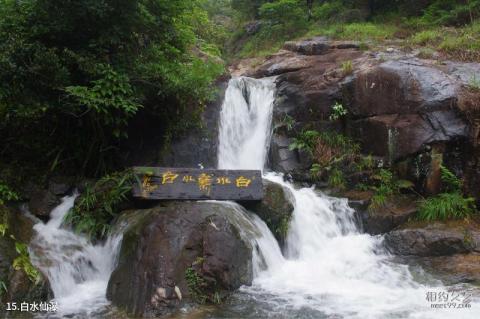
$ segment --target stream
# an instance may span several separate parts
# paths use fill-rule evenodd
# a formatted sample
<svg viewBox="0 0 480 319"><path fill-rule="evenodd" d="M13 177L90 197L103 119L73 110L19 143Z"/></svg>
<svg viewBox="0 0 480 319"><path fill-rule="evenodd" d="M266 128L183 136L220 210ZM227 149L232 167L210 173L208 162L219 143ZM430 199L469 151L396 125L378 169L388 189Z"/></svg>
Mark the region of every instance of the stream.
<svg viewBox="0 0 480 319"><path fill-rule="evenodd" d="M384 249L381 236L371 236L360 232L354 219L354 210L348 206L348 200L328 196L312 188L299 188L284 180L282 174L267 171L266 162L272 130L271 126L275 89L274 78L257 79L245 78L232 78L227 89L220 116L218 169L264 169L264 178L281 185L291 194L294 212L283 252L267 227L258 217L239 208L239 218L250 224L254 231L244 234L254 248L253 258L254 280L252 285L243 287L221 306L204 307L192 312L183 310L174 318L404 318L480 318L480 307L477 288L469 285L444 286L441 281L424 272L422 268L400 263ZM48 223L38 223L35 227L37 234L30 246L34 264L48 276L60 311L54 317L103 318L108 305L105 294L109 277L115 266L122 234L114 234L104 243L94 245L84 238L62 227L63 217L72 206L76 195L64 198L61 205L54 210ZM449 293L454 290L471 296L470 308L460 309L435 309L427 298L433 293ZM237 205L226 201L225 205Z"/></svg>

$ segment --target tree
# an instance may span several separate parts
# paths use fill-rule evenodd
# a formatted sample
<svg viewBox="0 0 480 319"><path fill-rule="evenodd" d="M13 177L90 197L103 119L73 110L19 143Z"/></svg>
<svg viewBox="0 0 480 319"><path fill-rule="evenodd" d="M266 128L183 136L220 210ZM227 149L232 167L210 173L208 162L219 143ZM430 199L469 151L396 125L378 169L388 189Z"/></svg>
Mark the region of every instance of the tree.
<svg viewBox="0 0 480 319"><path fill-rule="evenodd" d="M124 138L130 121L139 110L157 117L160 126L168 133L193 126L202 106L212 95L210 83L224 68L209 57L216 53L210 21L199 1L171 0L0 0L0 138L5 142L0 150L2 162L36 163L37 167L53 169L62 166L92 174L99 174L108 169L117 157L119 139ZM205 48L208 52L195 55Z"/></svg>

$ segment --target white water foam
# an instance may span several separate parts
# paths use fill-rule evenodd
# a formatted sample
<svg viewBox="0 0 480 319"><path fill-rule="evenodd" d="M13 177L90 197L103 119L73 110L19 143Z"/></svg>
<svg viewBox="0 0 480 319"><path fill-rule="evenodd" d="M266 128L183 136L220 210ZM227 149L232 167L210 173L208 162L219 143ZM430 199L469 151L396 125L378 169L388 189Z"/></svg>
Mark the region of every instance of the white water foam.
<svg viewBox="0 0 480 319"><path fill-rule="evenodd" d="M407 266L393 262L391 257L383 249L382 238L359 233L354 221L354 212L346 200L327 196L310 188L296 189L292 184L285 182L280 174L266 173L264 178L281 185L291 196L295 208L289 230L284 258L271 233L257 217L252 219L258 230L249 236L259 252L254 253L255 277L252 287L244 287L243 291L249 294L259 302L270 304L270 316L284 318L287 311L299 319L305 308L317 311L324 317L345 318L480 318L480 306L476 301L470 309L433 309L425 299L428 292L437 292L446 290L439 281L433 281L426 285L416 281ZM264 120L271 119L274 91L271 79L256 80L245 78L237 78L230 81L222 111L219 150L219 168L244 169L263 169L271 133L270 124Z"/></svg>
<svg viewBox="0 0 480 319"><path fill-rule="evenodd" d="M249 169L263 169L264 161L268 151L268 146L270 139L269 135L271 122L274 97L274 86L273 79L268 79L258 80L240 77L231 79L225 94L225 98L222 107L220 117L219 145L218 152L218 167L224 169L234 169L238 168Z"/></svg>
<svg viewBox="0 0 480 319"><path fill-rule="evenodd" d="M69 316L73 314L88 317L96 311L109 304L106 298L106 290L109 278L114 268L122 236L116 235L110 236L106 242L95 245L82 236L62 227L63 218L73 206L77 194L63 198L62 203L51 212L50 219L47 223L39 222L34 227L36 233L30 245L30 252L33 264L43 272L48 278L55 297L53 301L57 302L58 308L57 316Z"/></svg>

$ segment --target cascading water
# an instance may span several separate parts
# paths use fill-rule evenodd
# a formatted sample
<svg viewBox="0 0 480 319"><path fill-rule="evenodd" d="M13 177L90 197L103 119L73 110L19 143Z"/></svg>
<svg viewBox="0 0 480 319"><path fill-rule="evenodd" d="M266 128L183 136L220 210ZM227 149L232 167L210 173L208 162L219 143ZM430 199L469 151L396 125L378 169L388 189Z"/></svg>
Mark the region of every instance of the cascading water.
<svg viewBox="0 0 480 319"><path fill-rule="evenodd" d="M220 116L220 123L218 157L218 167L225 169L263 169L263 167L268 149L269 137L274 97L274 84L272 79L260 80L256 80L248 78L234 78L229 82Z"/></svg>
<svg viewBox="0 0 480 319"><path fill-rule="evenodd" d="M64 197L61 204L52 211L48 223L39 222L34 227L36 233L30 245L30 250L33 264L41 270L48 278L53 291L58 310L55 315L62 316L78 316L89 318L97 311L108 304L105 294L109 278L114 268L122 236L113 234L105 243L94 245L84 237L62 227L62 222L65 215L73 206L76 195Z"/></svg>
<svg viewBox="0 0 480 319"><path fill-rule="evenodd" d="M280 174L266 173L264 178L282 185L291 195L295 207L286 243L285 258L270 232L257 217L251 219L258 231L252 234L252 244L257 247L253 262L257 264L253 286L242 288L243 293L238 303L226 310L226 317L259 318L419 318L480 318L480 305L476 300L470 309L432 309L425 298L427 292L446 291L440 282L432 279L428 280L426 274L419 270L422 280L416 279L408 266L397 263L383 249L382 238L359 233L354 221L354 211L349 207L346 199L329 197L311 188L296 189L292 184L285 182ZM219 168L242 169L263 169L270 139L274 89L273 79L234 78L230 81L221 113L221 127L219 137ZM464 291L471 287L461 286Z"/></svg>

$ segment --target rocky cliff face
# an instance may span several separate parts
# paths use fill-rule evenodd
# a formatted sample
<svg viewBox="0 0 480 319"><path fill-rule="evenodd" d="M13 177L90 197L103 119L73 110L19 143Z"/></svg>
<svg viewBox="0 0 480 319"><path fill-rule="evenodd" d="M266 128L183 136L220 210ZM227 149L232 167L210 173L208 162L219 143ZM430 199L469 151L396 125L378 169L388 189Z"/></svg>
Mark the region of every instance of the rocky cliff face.
<svg viewBox="0 0 480 319"><path fill-rule="evenodd" d="M480 64L445 62L420 59L413 53L408 54L392 48L382 52L361 51L356 43L329 41L321 36L308 40L286 44L283 50L265 59L259 66L252 68L241 66L234 72L257 77L276 75L277 94L275 103L274 128L270 156L270 163L273 169L289 173L298 179L307 178L311 162L307 154L287 149L293 137L301 131L306 129L331 130L350 136L360 143L364 154L370 154L377 158L382 165L395 167L403 177L414 181L419 191L426 194L436 194L439 190L439 159L459 175L464 177L471 194L479 197L479 164L477 160L479 115L476 111L480 95L469 92L469 83L476 74L480 74ZM328 120L335 102L341 103L349 112L344 119L333 121Z"/></svg>

